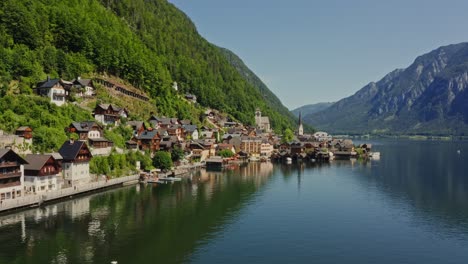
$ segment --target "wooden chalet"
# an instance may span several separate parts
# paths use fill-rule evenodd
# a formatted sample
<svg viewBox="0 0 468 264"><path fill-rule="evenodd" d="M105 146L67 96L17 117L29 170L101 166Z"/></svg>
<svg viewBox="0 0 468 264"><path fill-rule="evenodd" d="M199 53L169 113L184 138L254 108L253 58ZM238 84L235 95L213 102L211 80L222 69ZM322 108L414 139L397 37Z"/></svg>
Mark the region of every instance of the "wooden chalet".
<svg viewBox="0 0 468 264"><path fill-rule="evenodd" d="M172 125L167 128L167 131L170 136L174 136L177 137L178 140L180 140L182 139L183 131L182 127L180 125L176 124L174 125Z"/></svg>
<svg viewBox="0 0 468 264"><path fill-rule="evenodd" d="M75 78L77 79L71 81L72 83L72 90L75 90L76 95L82 97L91 97L95 95L95 87L93 81L90 79L84 79L80 77Z"/></svg>
<svg viewBox="0 0 468 264"><path fill-rule="evenodd" d="M138 149L138 143L136 141L132 140L127 140L125 144L126 144L126 148L130 150Z"/></svg>
<svg viewBox="0 0 468 264"><path fill-rule="evenodd" d="M133 136L138 136L146 130L147 128L144 122L142 121L128 121L127 124L127 126L130 126L132 128L133 132Z"/></svg>
<svg viewBox="0 0 468 264"><path fill-rule="evenodd" d="M33 135L32 134L32 129L28 126L21 126L15 131L15 135L22 137L26 139L31 139Z"/></svg>
<svg viewBox="0 0 468 264"><path fill-rule="evenodd" d="M61 167L58 161L50 154L43 155L35 154L30 154L25 157L25 159L28 163L24 168L24 185L26 192L37 193L56 190L58 189L58 177L61 171Z"/></svg>
<svg viewBox="0 0 468 264"><path fill-rule="evenodd" d="M118 125L121 121L122 118L127 118L128 116L128 112L125 108L121 108L117 106L110 104L99 104L95 107L94 112L94 116L97 121L108 125Z"/></svg>
<svg viewBox="0 0 468 264"><path fill-rule="evenodd" d="M186 140L187 139L189 138L193 140L197 140L199 139L199 135L198 130L196 125L182 125L182 130L183 136Z"/></svg>
<svg viewBox="0 0 468 264"><path fill-rule="evenodd" d="M135 137L139 149L142 150L157 151L161 148L160 147L161 138L157 130L152 130L148 131L148 130L140 134L139 136Z"/></svg>
<svg viewBox="0 0 468 264"><path fill-rule="evenodd" d="M114 145L115 144L111 141L106 139L106 138L101 137L99 138L89 138L88 141L89 145L93 148L104 148L113 147Z"/></svg>
<svg viewBox="0 0 468 264"><path fill-rule="evenodd" d="M24 166L28 162L22 158L16 153L12 150L8 149L0 149L0 200L14 199L23 195L23 190L24 170Z"/></svg>
<svg viewBox="0 0 468 264"><path fill-rule="evenodd" d="M73 133L77 133L79 136L79 140L85 141L89 139L90 138L100 138L103 132L103 129L97 122L93 121L85 121L81 122L72 122L68 128L68 132Z"/></svg>

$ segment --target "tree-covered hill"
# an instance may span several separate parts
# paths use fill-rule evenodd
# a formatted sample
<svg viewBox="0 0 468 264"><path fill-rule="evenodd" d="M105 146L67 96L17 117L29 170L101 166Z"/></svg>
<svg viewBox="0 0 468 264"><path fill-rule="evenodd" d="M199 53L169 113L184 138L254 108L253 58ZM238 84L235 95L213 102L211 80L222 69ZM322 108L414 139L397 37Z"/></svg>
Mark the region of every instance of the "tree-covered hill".
<svg viewBox="0 0 468 264"><path fill-rule="evenodd" d="M179 93L192 93L197 95L199 103L203 106L213 107L230 114L244 123L253 123L253 114L257 106L269 115L274 129L283 129L291 124L291 116L280 112L272 102L264 99L261 92L245 80L228 61L219 49L201 37L188 17L174 6L165 0L123 0L119 1L103 0L2 0L0 4L0 96L3 96L13 83L19 80L18 91L24 94L31 93L35 83L48 75L68 79L74 78L79 75L91 75L101 73L113 75L125 80L148 93L154 100L157 113L164 115L178 114L181 97L170 87L175 80L179 85Z"/></svg>
<svg viewBox="0 0 468 264"><path fill-rule="evenodd" d="M275 111L282 115L287 116L291 122L289 126L295 126L294 117L292 113L284 106L280 100L266 85L253 71L249 69L241 59L236 54L229 50L221 47L219 47L220 52L221 51L228 61L239 73L246 81L258 90L267 104L271 106L271 110L265 113L268 116L276 114L273 112Z"/></svg>

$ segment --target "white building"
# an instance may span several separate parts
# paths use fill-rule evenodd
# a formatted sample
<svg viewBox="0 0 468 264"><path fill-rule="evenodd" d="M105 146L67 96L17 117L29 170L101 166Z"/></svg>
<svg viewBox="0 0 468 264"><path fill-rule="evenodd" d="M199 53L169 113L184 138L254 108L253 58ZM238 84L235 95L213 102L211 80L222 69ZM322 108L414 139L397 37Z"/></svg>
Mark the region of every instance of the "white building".
<svg viewBox="0 0 468 264"><path fill-rule="evenodd" d="M64 186L75 186L91 182L91 178L89 170L89 163L92 157L91 152L87 145L84 141L78 141L70 140L65 142L62 146L59 151L60 155L63 157L62 166L62 170L64 181Z"/></svg>
<svg viewBox="0 0 468 264"><path fill-rule="evenodd" d="M266 116L262 116L262 114L259 108L258 107L255 113L255 123L256 127L262 130L267 133L270 132L270 122L268 117Z"/></svg>
<svg viewBox="0 0 468 264"><path fill-rule="evenodd" d="M261 146L260 147L260 156L263 157L270 157L274 149L273 145L272 145L268 142L262 142Z"/></svg>
<svg viewBox="0 0 468 264"><path fill-rule="evenodd" d="M61 168L59 164L52 154L47 155L31 154L25 157L25 160L29 163L25 165L24 182L24 186L27 193L34 193L36 194L59 189L59 185L57 179L60 175Z"/></svg>
<svg viewBox="0 0 468 264"><path fill-rule="evenodd" d="M60 106L66 103L66 99L68 95L68 91L69 91L73 83L59 79L50 79L48 76L47 80L38 83L36 90L36 93L39 95L44 96L49 98L51 102L59 106Z"/></svg>
<svg viewBox="0 0 468 264"><path fill-rule="evenodd" d="M325 132L320 131L315 133L314 132L313 137L314 137L316 141L325 141L332 140L332 136Z"/></svg>

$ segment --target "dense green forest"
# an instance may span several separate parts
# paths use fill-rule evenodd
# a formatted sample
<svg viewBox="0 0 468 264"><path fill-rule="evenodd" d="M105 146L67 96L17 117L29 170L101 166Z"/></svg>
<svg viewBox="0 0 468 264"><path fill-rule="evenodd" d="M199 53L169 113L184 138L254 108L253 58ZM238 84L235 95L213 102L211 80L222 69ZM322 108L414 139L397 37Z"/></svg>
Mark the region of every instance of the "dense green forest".
<svg viewBox="0 0 468 264"><path fill-rule="evenodd" d="M165 0L123 0L119 1L103 0L2 0L0 4L0 96L4 96L14 83L19 93L29 94L37 82L47 76L71 79L79 75L91 75L99 73L106 73L123 79L146 92L153 98L158 114L172 116L179 115L181 98L171 87L173 81L177 81L180 89L179 93L191 93L196 94L201 105L215 108L230 114L235 118L247 124L252 124L255 108L259 107L269 115L272 125L279 132L293 123L293 117L279 112L273 101L265 99L261 91L245 80L228 61L219 49L201 37L188 17L174 6ZM190 109L185 108L186 112L182 116L191 114Z"/></svg>
<svg viewBox="0 0 468 264"><path fill-rule="evenodd" d="M47 98L42 98L37 96L23 95L6 95L0 98L0 129L10 132L16 130L19 126L28 125L34 130L34 152L44 152L52 150L57 151L63 143L67 140L69 135L66 135L65 128L69 126L71 122L78 120L82 121L91 119L92 117L90 113L76 106L70 104L59 107L54 104L51 104Z"/></svg>

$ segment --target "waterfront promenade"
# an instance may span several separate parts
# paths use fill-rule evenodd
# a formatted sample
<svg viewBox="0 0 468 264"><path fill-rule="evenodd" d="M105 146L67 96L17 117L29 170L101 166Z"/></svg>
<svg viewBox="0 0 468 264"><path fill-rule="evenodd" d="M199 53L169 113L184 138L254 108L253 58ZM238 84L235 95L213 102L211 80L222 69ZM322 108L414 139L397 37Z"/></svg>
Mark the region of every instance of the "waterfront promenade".
<svg viewBox="0 0 468 264"><path fill-rule="evenodd" d="M105 180L98 181L73 187L61 189L56 191L46 192L42 194L28 194L23 197L19 197L14 199L7 200L3 200L0 205L0 212L21 208L26 207L37 206L45 202L56 200L69 197L80 194L102 189L108 188L114 186L123 185L127 183L137 182L139 178L139 175L132 175L113 179Z"/></svg>

